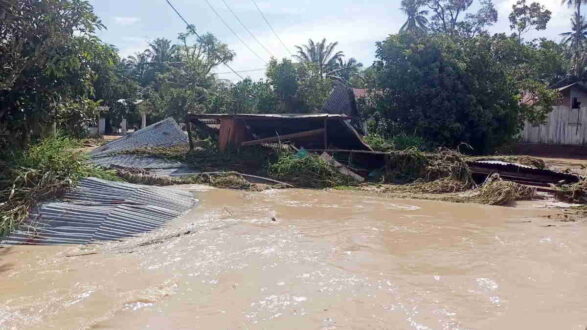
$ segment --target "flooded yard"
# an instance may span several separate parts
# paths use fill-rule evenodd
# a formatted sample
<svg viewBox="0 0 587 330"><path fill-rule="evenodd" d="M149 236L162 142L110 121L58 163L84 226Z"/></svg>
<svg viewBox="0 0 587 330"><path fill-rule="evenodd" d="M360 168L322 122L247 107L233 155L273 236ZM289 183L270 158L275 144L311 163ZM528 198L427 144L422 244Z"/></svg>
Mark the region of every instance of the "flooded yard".
<svg viewBox="0 0 587 330"><path fill-rule="evenodd" d="M586 221L564 222L548 218L558 211L537 208L529 201L514 208L378 197L372 194L345 191L271 190L260 192L233 191L193 186L200 205L162 229L141 237L101 245L83 246L16 246L0 249L0 328L117 328L134 329L155 328L301 328L488 329L492 328L583 329L587 326L587 225Z"/></svg>

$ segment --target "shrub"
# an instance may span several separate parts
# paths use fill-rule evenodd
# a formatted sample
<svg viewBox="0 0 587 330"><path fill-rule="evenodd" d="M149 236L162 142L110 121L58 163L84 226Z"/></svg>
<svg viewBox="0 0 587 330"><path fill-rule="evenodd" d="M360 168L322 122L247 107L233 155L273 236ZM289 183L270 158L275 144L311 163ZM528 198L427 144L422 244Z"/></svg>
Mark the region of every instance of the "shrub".
<svg viewBox="0 0 587 330"><path fill-rule="evenodd" d="M371 134L365 137L365 142L371 146L375 151L381 151L386 152L394 150L405 150L414 148L420 150L425 150L425 144L424 140L420 137L403 133L399 133L391 138L387 139L380 135L376 134Z"/></svg>
<svg viewBox="0 0 587 330"><path fill-rule="evenodd" d="M11 153L4 161L4 165L0 172L0 213L0 236L6 234L27 218L30 210L37 202L56 197L63 193L74 185L80 179L91 176L107 179L117 179L113 173L97 168L85 161L85 156L80 152L74 150L78 146L77 141L62 137L54 137L46 139L24 151Z"/></svg>
<svg viewBox="0 0 587 330"><path fill-rule="evenodd" d="M335 168L319 157L311 154L302 157L289 153L284 153L279 156L278 160L269 166L269 172L270 176L276 179L291 183L299 187L318 188L322 188L353 184L352 179L342 174Z"/></svg>

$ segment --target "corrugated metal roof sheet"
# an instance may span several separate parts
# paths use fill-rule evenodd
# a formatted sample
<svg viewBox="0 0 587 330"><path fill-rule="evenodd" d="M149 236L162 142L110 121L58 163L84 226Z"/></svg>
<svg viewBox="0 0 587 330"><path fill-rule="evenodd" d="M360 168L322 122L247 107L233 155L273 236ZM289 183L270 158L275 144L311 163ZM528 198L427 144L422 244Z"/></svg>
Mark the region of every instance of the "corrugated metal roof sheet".
<svg viewBox="0 0 587 330"><path fill-rule="evenodd" d="M169 160L161 158L129 154L118 154L114 155L110 155L103 157L96 157L89 160L94 164L107 168L114 166L129 168L156 169L163 169L180 168L185 166L182 162Z"/></svg>
<svg viewBox="0 0 587 330"><path fill-rule="evenodd" d="M117 153L123 151L134 150L142 148L163 147L169 147L188 144L188 138L173 118L168 118L164 120L137 131L119 139L106 144L90 152L91 158L103 157L113 153Z"/></svg>
<svg viewBox="0 0 587 330"><path fill-rule="evenodd" d="M66 194L61 201L43 203L32 212L28 222L4 240L1 244L85 244L103 240L116 240L142 233L155 229L186 212L193 207L196 201L191 193L165 188L114 182L93 178L89 178L81 181L74 190Z"/></svg>

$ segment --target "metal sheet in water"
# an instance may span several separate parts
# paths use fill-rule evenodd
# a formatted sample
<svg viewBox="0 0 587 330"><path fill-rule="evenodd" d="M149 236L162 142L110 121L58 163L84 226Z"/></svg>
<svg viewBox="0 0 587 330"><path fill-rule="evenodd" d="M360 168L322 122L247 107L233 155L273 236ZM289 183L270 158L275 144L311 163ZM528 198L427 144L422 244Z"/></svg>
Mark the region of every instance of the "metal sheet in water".
<svg viewBox="0 0 587 330"><path fill-rule="evenodd" d="M28 222L1 243L6 244L86 244L101 240L116 240L150 231L181 215L194 206L195 200L191 193L165 188L114 182L93 178L89 178L81 181L76 189L66 194L62 201L52 202L41 204L31 215Z"/></svg>

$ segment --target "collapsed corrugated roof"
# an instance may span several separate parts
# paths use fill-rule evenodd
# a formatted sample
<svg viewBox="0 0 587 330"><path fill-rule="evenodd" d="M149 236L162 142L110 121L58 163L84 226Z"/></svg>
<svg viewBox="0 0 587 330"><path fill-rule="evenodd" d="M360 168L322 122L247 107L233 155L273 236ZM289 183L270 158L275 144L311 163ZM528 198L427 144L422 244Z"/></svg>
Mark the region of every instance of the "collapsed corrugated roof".
<svg viewBox="0 0 587 330"><path fill-rule="evenodd" d="M119 139L106 144L90 152L90 157L102 157L114 153L143 148L166 147L170 147L188 144L188 138L173 118L168 118L164 120L137 131Z"/></svg>
<svg viewBox="0 0 587 330"><path fill-rule="evenodd" d="M280 143L289 142L298 147L303 147L307 149L326 149L330 147L342 149L363 150L372 150L369 146L365 144L357 130L349 123L350 117L345 115L337 114L278 115L272 114L190 114L188 119L196 129L202 125L219 124L219 150L225 150L229 145L236 148L261 144ZM209 123L212 119L215 123ZM207 120L205 124L202 120Z"/></svg>
<svg viewBox="0 0 587 330"><path fill-rule="evenodd" d="M2 242L4 244L85 244L103 240L116 240L150 231L181 215L193 207L196 202L191 193L172 189L108 181L95 178L89 178L81 181L75 189L65 195L61 201L50 202L39 205L31 214L27 222Z"/></svg>

